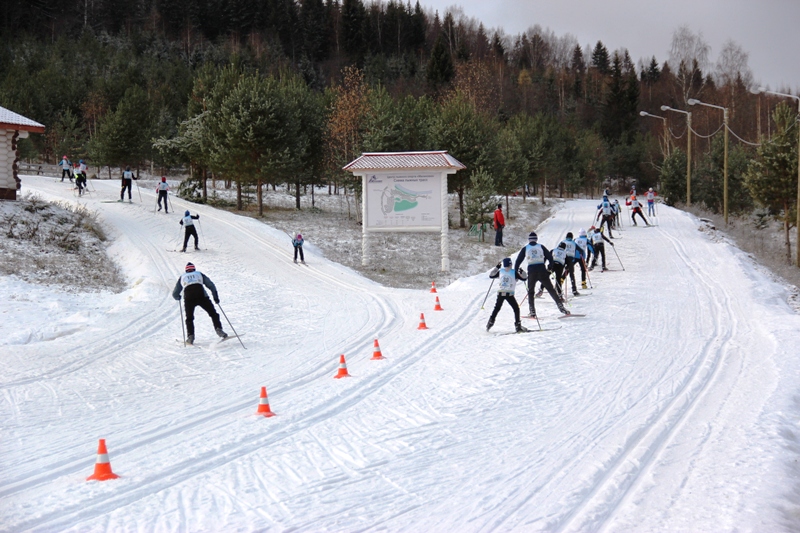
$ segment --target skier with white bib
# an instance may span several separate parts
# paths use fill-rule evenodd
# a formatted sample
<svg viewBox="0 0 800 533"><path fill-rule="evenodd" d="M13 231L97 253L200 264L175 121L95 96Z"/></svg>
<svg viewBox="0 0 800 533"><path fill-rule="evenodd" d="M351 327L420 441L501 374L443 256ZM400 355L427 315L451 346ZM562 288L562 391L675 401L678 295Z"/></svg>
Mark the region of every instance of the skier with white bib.
<svg viewBox="0 0 800 533"><path fill-rule="evenodd" d="M525 280L527 277L523 271L512 267L512 260L508 257L503 259L502 266L499 264L489 272L489 277L499 280L496 303L486 327L487 331L491 329L495 322L496 317L505 301L508 301L514 313L515 321L515 331L520 334L529 330L521 325L520 310L515 298L515 288L517 279Z"/></svg>
<svg viewBox="0 0 800 533"><path fill-rule="evenodd" d="M654 204L657 194L651 186L645 195L647 200L648 212L648 216L655 216L655 208Z"/></svg>
<svg viewBox="0 0 800 533"><path fill-rule="evenodd" d="M187 330L186 344L193 344L195 339L194 318L195 307L199 306L208 313L211 318L215 331L219 337L224 339L229 335L223 330L219 316L205 291L204 286L208 288L211 292L215 303L219 304L220 300L215 285L207 276L196 270L194 265L190 261L185 268L185 273L179 277L172 294L175 301L180 301L182 290L186 315L185 321Z"/></svg>
<svg viewBox="0 0 800 533"><path fill-rule="evenodd" d="M64 155L61 162L59 166L62 168L61 182L63 182L65 175L72 182L73 178L71 173L72 169L72 163L68 159L66 155Z"/></svg>
<svg viewBox="0 0 800 533"><path fill-rule="evenodd" d="M166 177L162 176L161 181L157 186L156 189L158 196L157 205L158 203L158 211L161 211L162 207L161 203L163 198L165 213L167 214L169 213L168 208L168 196L169 186L166 181ZM184 246L185 249L185 243Z"/></svg>
<svg viewBox="0 0 800 533"><path fill-rule="evenodd" d="M124 202L124 194L127 188L129 200L132 204L132 180L136 179L128 166L122 175L122 185L119 202Z"/></svg>
<svg viewBox="0 0 800 533"><path fill-rule="evenodd" d="M574 296L581 296L577 289L574 270L574 266L578 259L576 259L577 249L577 245L573 239L573 233L568 232L565 238L561 243L565 244L566 253L565 272L565 279L568 274L570 278L572 287L572 292Z"/></svg>
<svg viewBox="0 0 800 533"><path fill-rule="evenodd" d="M547 290L550 295L556 303L559 310L565 314L570 314L564 307L558 294L552 284L550 278L550 270L548 266L552 267L553 257L550 251L545 247L538 243L538 237L535 232L531 232L528 237L529 243L520 250L516 260L515 269L519 270L523 260L527 260L528 296L530 315L531 319L536 317L535 302L535 285L537 281L541 283L542 287Z"/></svg>
<svg viewBox="0 0 800 533"><path fill-rule="evenodd" d="M634 194L630 199L626 201L626 205L630 206L632 210L631 218L634 226L637 226L637 223L634 217L638 214L644 222L646 226L650 225L646 218L644 217L641 204L638 200Z"/></svg>
<svg viewBox="0 0 800 533"><path fill-rule="evenodd" d="M607 196L603 196L603 200L597 207L597 215L595 219L600 221L600 228L605 223L607 226L610 238L614 238L611 234L611 229L615 216L613 206L609 201Z"/></svg>
<svg viewBox="0 0 800 533"><path fill-rule="evenodd" d="M590 230L594 230L591 234L592 243L594 250L594 254L592 262L589 268L590 271L596 268L598 256L602 255L602 271L606 271L606 256L604 246L604 240L610 244L613 248L614 244L603 234L603 228L596 230L593 226Z"/></svg>
<svg viewBox="0 0 800 533"><path fill-rule="evenodd" d="M577 239L575 239L576 247L576 261L580 267L581 271L582 288L587 290L587 263L590 253L594 253L594 250L588 238L587 233L582 227L579 231L579 235Z"/></svg>
<svg viewBox="0 0 800 533"><path fill-rule="evenodd" d="M185 228L184 239L182 250L182 252L185 252L190 236L194 236L194 246L195 250L199 250L198 243L198 235L193 221L200 219L199 215L191 215L189 210L186 210L183 217L179 223Z"/></svg>

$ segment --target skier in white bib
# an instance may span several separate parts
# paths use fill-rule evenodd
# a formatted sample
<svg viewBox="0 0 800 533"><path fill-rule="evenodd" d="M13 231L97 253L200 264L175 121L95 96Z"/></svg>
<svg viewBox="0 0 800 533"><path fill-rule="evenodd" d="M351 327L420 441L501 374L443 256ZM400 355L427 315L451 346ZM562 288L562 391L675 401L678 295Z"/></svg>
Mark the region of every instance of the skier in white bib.
<svg viewBox="0 0 800 533"><path fill-rule="evenodd" d="M120 198L121 203L124 199L124 195L126 188L128 192L129 202L132 202L132 180L136 179L128 166L122 174L122 179Z"/></svg>
<svg viewBox="0 0 800 533"><path fill-rule="evenodd" d="M513 310L515 319L515 329L517 333L527 332L527 329L521 325L520 310L515 298L515 288L517 279L525 280L527 277L521 270L513 268L511 259L507 257L503 259L502 266L499 264L490 271L489 277L499 280L496 303L486 327L487 331L491 329L495 322L496 317L505 301L507 301Z"/></svg>
<svg viewBox="0 0 800 533"><path fill-rule="evenodd" d="M158 203L158 211L161 211L162 207L161 203L163 198L165 211L168 215L168 196L169 186L166 181L166 177L162 176L161 181L157 186L156 189L158 196L157 205Z"/></svg>
<svg viewBox="0 0 800 533"><path fill-rule="evenodd" d="M190 236L194 236L194 246L195 250L199 250L198 243L198 236L193 220L199 220L199 215L191 215L189 210L186 210L183 217L179 223L185 228L184 239L182 250L182 252L185 252Z"/></svg>
<svg viewBox="0 0 800 533"><path fill-rule="evenodd" d="M220 300L215 285L207 276L196 270L194 265L190 261L185 268L185 273L180 276L174 288L172 295L175 300L180 301L182 290L184 295L184 304L186 315L185 321L187 330L187 344L193 344L195 338L194 317L195 307L199 306L206 311L211 318L215 331L219 337L225 338L229 335L223 330L219 316L205 291L204 286L208 288L211 292L215 303L219 304Z"/></svg>

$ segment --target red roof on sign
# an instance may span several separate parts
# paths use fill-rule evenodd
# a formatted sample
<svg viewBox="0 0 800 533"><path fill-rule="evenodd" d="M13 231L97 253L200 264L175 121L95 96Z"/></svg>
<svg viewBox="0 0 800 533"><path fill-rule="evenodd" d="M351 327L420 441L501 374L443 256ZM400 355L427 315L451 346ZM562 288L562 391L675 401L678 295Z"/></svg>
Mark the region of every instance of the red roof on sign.
<svg viewBox="0 0 800 533"><path fill-rule="evenodd" d="M45 129L45 126L7 109L0 106L0 129L20 131L27 131L37 133L44 133Z"/></svg>
<svg viewBox="0 0 800 533"><path fill-rule="evenodd" d="M428 169L461 170L467 167L445 151L428 151L426 152L400 152L364 153L358 158L346 165L343 169L352 172L358 170L380 170L403 169Z"/></svg>

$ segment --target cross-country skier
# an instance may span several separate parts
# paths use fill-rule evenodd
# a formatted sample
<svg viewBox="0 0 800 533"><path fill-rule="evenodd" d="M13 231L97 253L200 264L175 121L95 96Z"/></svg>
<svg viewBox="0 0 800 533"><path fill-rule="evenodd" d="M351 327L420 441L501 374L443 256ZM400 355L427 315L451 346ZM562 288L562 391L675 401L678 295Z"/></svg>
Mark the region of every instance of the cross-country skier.
<svg viewBox="0 0 800 533"><path fill-rule="evenodd" d="M64 155L59 165L62 169L61 182L63 182L65 176L72 182L73 179L71 174L72 166L71 162L68 159L66 155Z"/></svg>
<svg viewBox="0 0 800 533"><path fill-rule="evenodd" d="M220 318L203 287L207 287L211 292L215 303L219 304L220 300L215 285L207 276L196 270L194 265L190 261L185 268L185 273L179 277L172 294L175 300L180 301L181 290L184 290L184 304L186 315L185 321L187 330L187 344L193 344L195 338L194 321L194 313L195 307L199 306L206 311L211 318L216 333L223 339L229 335L222 329Z"/></svg>
<svg viewBox="0 0 800 533"><path fill-rule="evenodd" d="M597 264L598 256L602 255L602 271L606 271L606 256L604 246L604 240L610 244L613 248L614 244L603 234L603 230L602 226L598 231L594 226L589 230L594 230L591 235L592 244L594 249L594 255L589 271L593 270Z"/></svg>
<svg viewBox="0 0 800 533"><path fill-rule="evenodd" d="M493 226L496 231L495 240L495 246L504 246L503 241L503 231L505 224L504 217L502 211L502 204L498 204L497 208L494 212L493 221Z"/></svg>
<svg viewBox="0 0 800 533"><path fill-rule="evenodd" d="M189 210L186 210L183 217L179 223L185 228L184 239L182 250L182 252L185 252L190 236L194 236L194 246L195 250L199 250L198 243L198 236L193 220L199 220L199 215L191 215Z"/></svg>
<svg viewBox="0 0 800 533"><path fill-rule="evenodd" d="M521 325L520 310L515 298L515 288L517 279L525 280L527 277L524 272L516 268L512 268L512 261L509 257L502 259L502 268L500 263L490 271L489 277L499 281L498 285L497 298L496 303L486 327L487 331L491 329L495 322L496 317L505 301L508 301L514 313L515 321L515 329L517 333L527 332L527 329Z"/></svg>
<svg viewBox="0 0 800 533"><path fill-rule="evenodd" d="M614 218L614 214L612 205L609 201L607 196L603 196L603 200L597 207L597 214L595 218L596 221L600 221L600 228L604 223L608 226L609 235L612 239L611 232L611 228Z"/></svg>
<svg viewBox="0 0 800 533"><path fill-rule="evenodd" d="M551 252L545 247L538 243L538 237L535 232L531 232L528 237L529 243L521 249L517 257L515 266L515 270L519 270L523 260L527 260L528 296L530 315L531 319L536 317L535 302L535 285L537 281L541 283L542 287L547 290L550 295L556 303L560 312L566 314L570 314L564 307L559 296L553 286L550 280L550 273L548 266L552 266L553 258Z"/></svg>
<svg viewBox="0 0 800 533"><path fill-rule="evenodd" d="M553 260L549 266L555 275L556 284L555 288L560 300L563 302L564 298L563 299L562 284L564 283L565 271L564 273L567 257L566 244L563 240L553 249L552 254Z"/></svg>
<svg viewBox="0 0 800 533"><path fill-rule="evenodd" d="M614 227L617 228L621 227L620 212L621 214L621 207L618 199L615 199L612 205L613 212L614 218ZM613 239L614 237L609 234L609 238Z"/></svg>
<svg viewBox="0 0 800 533"><path fill-rule="evenodd" d="M573 234L569 231L562 243L564 243L566 248L565 277L569 275L572 287L572 292L574 296L581 296L577 288L574 270L574 266L577 260L576 257L576 252L577 246L573 239Z"/></svg>
<svg viewBox="0 0 800 533"><path fill-rule="evenodd" d="M582 289L587 289L587 262L590 252L594 252L592 246L587 236L587 233L582 227L579 231L579 235L577 239L575 239L576 249L575 260L581 270Z"/></svg>
<svg viewBox="0 0 800 533"><path fill-rule="evenodd" d="M294 249L294 262L297 263L298 252L299 254L301 263L305 265L304 259L303 248L304 240L301 234L297 234L297 235L292 241Z"/></svg>
<svg viewBox="0 0 800 533"><path fill-rule="evenodd" d="M648 209L648 216L655 216L655 212L654 201L657 194L651 186L646 194L646 197Z"/></svg>
<svg viewBox="0 0 800 533"><path fill-rule="evenodd" d="M641 205L634 194L630 199L626 201L626 205L630 206L632 210L631 218L634 226L638 225L637 224L635 218L637 213L648 227L650 225L644 216L642 212Z"/></svg>
<svg viewBox="0 0 800 533"><path fill-rule="evenodd" d="M124 193L127 188L129 200L132 204L132 180L136 179L128 166L122 174L122 179L121 177L122 184L120 196L120 202L124 201Z"/></svg>
<svg viewBox="0 0 800 533"><path fill-rule="evenodd" d="M161 203L163 198L165 211L168 215L168 197L169 185L167 184L166 177L162 176L161 181L157 186L156 189L158 196L158 211L161 211L162 207Z"/></svg>
<svg viewBox="0 0 800 533"><path fill-rule="evenodd" d="M87 176L87 170L88 168L84 161L85 160L79 160L79 171L84 177L85 179Z"/></svg>
<svg viewBox="0 0 800 533"><path fill-rule="evenodd" d="M82 195L83 191L86 187L86 174L80 171L80 166L76 162L74 172L75 183L77 188L79 192L78 193L80 197Z"/></svg>

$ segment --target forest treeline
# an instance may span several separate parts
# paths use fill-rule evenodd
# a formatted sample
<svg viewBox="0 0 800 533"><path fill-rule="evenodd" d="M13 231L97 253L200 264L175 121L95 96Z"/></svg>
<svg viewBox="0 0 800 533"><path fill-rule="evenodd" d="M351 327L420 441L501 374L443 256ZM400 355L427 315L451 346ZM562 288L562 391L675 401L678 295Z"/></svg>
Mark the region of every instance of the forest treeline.
<svg viewBox="0 0 800 533"><path fill-rule="evenodd" d="M779 97L752 94L753 82L745 51L730 40L712 62L710 46L687 26L676 29L666 58L634 61L626 49L608 50L601 41L583 47L573 35L559 36L538 26L516 36L488 29L455 7L440 15L417 3L346 0L55 0L8 0L2 9L0 104L47 125L47 133L21 144L22 157L54 162L64 154L110 168L123 166L189 169L202 196L203 180L212 174L256 193L260 202L262 187L282 183L295 184L298 209L303 185L328 183L357 194L359 185L340 168L365 151L447 150L468 167L448 180L462 207L459 225L482 221L490 214L491 195L517 191L543 196L596 195L603 187L656 187L670 205L686 202L686 115L661 110L661 105L693 113L692 200L716 211L722 210L723 143L721 110L687 104L691 98L729 109L730 146L728 157L730 211L745 212L759 206L784 221L787 235L797 206L797 114ZM641 110L664 119L641 117Z"/></svg>

